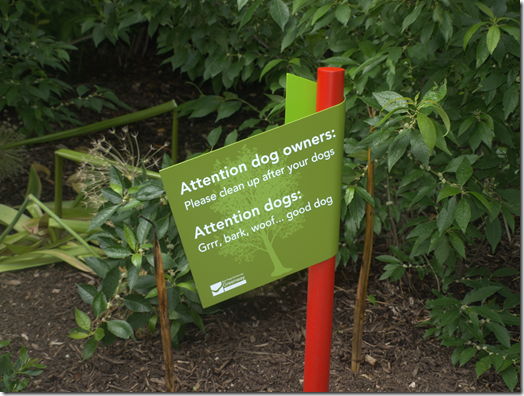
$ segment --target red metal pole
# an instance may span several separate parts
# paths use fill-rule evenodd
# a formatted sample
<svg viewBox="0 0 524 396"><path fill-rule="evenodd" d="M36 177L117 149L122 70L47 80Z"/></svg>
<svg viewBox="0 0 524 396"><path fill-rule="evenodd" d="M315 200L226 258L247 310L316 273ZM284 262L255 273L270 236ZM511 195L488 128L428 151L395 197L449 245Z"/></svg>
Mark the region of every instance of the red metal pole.
<svg viewBox="0 0 524 396"><path fill-rule="evenodd" d="M304 381L304 392L329 392L330 361L332 334L333 303L335 266L335 257L334 257L309 268L308 283L305 356ZM317 93L316 112L320 111L341 103L344 98L344 69L332 67L323 67L318 69L317 78Z"/></svg>

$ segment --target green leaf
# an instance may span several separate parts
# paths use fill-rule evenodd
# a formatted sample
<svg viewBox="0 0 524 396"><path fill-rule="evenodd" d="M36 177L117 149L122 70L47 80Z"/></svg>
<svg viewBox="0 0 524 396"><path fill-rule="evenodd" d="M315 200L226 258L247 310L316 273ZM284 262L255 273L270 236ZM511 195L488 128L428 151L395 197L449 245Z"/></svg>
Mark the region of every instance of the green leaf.
<svg viewBox="0 0 524 396"><path fill-rule="evenodd" d="M496 277L501 277L512 276L516 275L520 273L520 271L514 268L507 267L505 268L501 268L492 273L491 278Z"/></svg>
<svg viewBox="0 0 524 396"><path fill-rule="evenodd" d="M369 192L368 192L363 188L359 186L355 186L356 190L360 196L366 200L372 207L375 207L374 199L372 197Z"/></svg>
<svg viewBox="0 0 524 396"><path fill-rule="evenodd" d="M268 72L275 67L275 66L284 61L283 59L274 59L272 60L266 64L261 73L259 79L260 82L262 78L267 72Z"/></svg>
<svg viewBox="0 0 524 396"><path fill-rule="evenodd" d="M91 321L88 315L75 307L75 320L79 327L87 331L91 331Z"/></svg>
<svg viewBox="0 0 524 396"><path fill-rule="evenodd" d="M507 32L507 33L511 35L519 42L520 42L520 29L516 27L508 25L501 25L500 28Z"/></svg>
<svg viewBox="0 0 524 396"><path fill-rule="evenodd" d="M110 185L111 189L121 196L122 196L123 190L123 181L120 173L111 163L109 172L110 178Z"/></svg>
<svg viewBox="0 0 524 396"><path fill-rule="evenodd" d="M98 258L94 257L85 257L86 264L99 276L104 279L107 273L110 269L111 269L108 264L104 261Z"/></svg>
<svg viewBox="0 0 524 396"><path fill-rule="evenodd" d="M500 86L507 81L507 76L501 74L495 73L497 74L492 74L488 77L480 81L479 87L479 91L482 92L491 91L496 89ZM490 129L493 129L493 122L491 121L490 125ZM485 113L480 116L483 118L487 116Z"/></svg>
<svg viewBox="0 0 524 396"><path fill-rule="evenodd" d="M474 117L470 117L468 118L462 122L459 128L458 137L460 137L463 133L467 131L475 121L475 119Z"/></svg>
<svg viewBox="0 0 524 396"><path fill-rule="evenodd" d="M472 358L476 355L477 351L477 349L473 347L467 347L469 348L465 348L461 353L459 358L459 362L460 366L463 366L465 364Z"/></svg>
<svg viewBox="0 0 524 396"><path fill-rule="evenodd" d="M486 199L482 194L472 191L469 193L472 195L482 203L486 208L491 215L492 212L492 208L488 201Z"/></svg>
<svg viewBox="0 0 524 396"><path fill-rule="evenodd" d="M113 334L120 338L127 339L131 336L133 335L133 330L131 326L128 322L121 320L112 320L108 322L107 321L108 330Z"/></svg>
<svg viewBox="0 0 524 396"><path fill-rule="evenodd" d="M122 207L122 211L134 208L143 204L143 201L141 201L137 199L133 199L128 202Z"/></svg>
<svg viewBox="0 0 524 396"><path fill-rule="evenodd" d="M458 188L453 186L447 186L442 189L439 192L437 199L437 203L441 200L447 197L456 195L460 193L462 191Z"/></svg>
<svg viewBox="0 0 524 396"><path fill-rule="evenodd" d="M124 304L127 308L134 312L149 312L153 311L153 310L150 304L142 295L136 294L129 294L123 298Z"/></svg>
<svg viewBox="0 0 524 396"><path fill-rule="evenodd" d="M185 282L180 282L182 283L177 283L176 286L192 291L197 292L197 291L194 286L190 284Z"/></svg>
<svg viewBox="0 0 524 396"><path fill-rule="evenodd" d="M114 191L113 189L109 188L102 188L101 192L104 197L110 202L114 204L118 205L122 203L122 199L121 195Z"/></svg>
<svg viewBox="0 0 524 396"><path fill-rule="evenodd" d="M431 185L423 187L419 190L417 194L412 200L408 207L410 207L414 205L422 199L428 196L432 190L434 190L436 186L436 183L435 185Z"/></svg>
<svg viewBox="0 0 524 396"><path fill-rule="evenodd" d="M486 40L486 37L483 37L479 40L476 53L476 68L478 69L485 61L488 57L489 56L489 52Z"/></svg>
<svg viewBox="0 0 524 396"><path fill-rule="evenodd" d="M222 126L218 126L218 127L212 130L208 135L207 140L209 144L212 148L215 146L219 139L222 132Z"/></svg>
<svg viewBox="0 0 524 396"><path fill-rule="evenodd" d="M236 142L238 138L238 133L237 128L227 135L224 143L224 147L228 145Z"/></svg>
<svg viewBox="0 0 524 396"><path fill-rule="evenodd" d="M491 222L487 222L485 230L486 236L486 237L492 248L492 255L495 251L497 246L500 241L501 237L501 227L500 222L498 218L496 218Z"/></svg>
<svg viewBox="0 0 524 396"><path fill-rule="evenodd" d="M448 324L453 322L461 316L461 314L460 309L456 308L453 308L449 309L441 316L440 321L440 326L442 327Z"/></svg>
<svg viewBox="0 0 524 396"><path fill-rule="evenodd" d="M197 312L193 311L190 311L190 313L194 323L195 323L204 334L206 334L203 322L200 316Z"/></svg>
<svg viewBox="0 0 524 396"><path fill-rule="evenodd" d="M154 333L156 326L157 321L158 319L158 315L154 315L149 319L148 324L148 326L151 333Z"/></svg>
<svg viewBox="0 0 524 396"><path fill-rule="evenodd" d="M500 373L506 385L510 390L512 392L518 383L519 377L515 368L513 365L512 365Z"/></svg>
<svg viewBox="0 0 524 396"><path fill-rule="evenodd" d="M499 369L503 366L504 362L504 358L502 354L498 353L494 353L490 355L490 359L496 371L498 372Z"/></svg>
<svg viewBox="0 0 524 396"><path fill-rule="evenodd" d="M500 30L498 26L494 24L489 29L486 38L487 42L488 49L491 55L493 52L497 46L499 42L500 38Z"/></svg>
<svg viewBox="0 0 524 396"><path fill-rule="evenodd" d="M410 142L410 130L406 129L399 134L395 138L389 147L387 156L388 166L388 172L390 172L393 167L396 163L402 156L404 154L407 147Z"/></svg>
<svg viewBox="0 0 524 396"><path fill-rule="evenodd" d="M238 11L242 11L241 10L248 1L249 0L237 0L237 3Z"/></svg>
<svg viewBox="0 0 524 396"><path fill-rule="evenodd" d="M149 291L147 295L144 297L147 299L152 298L158 296L158 291L157 287L154 287L153 289Z"/></svg>
<svg viewBox="0 0 524 396"><path fill-rule="evenodd" d="M83 353L83 360L85 360L89 358L93 355L96 350L98 343L98 341L93 337L92 337L84 344Z"/></svg>
<svg viewBox="0 0 524 396"><path fill-rule="evenodd" d="M132 229L125 223L123 225L125 238L127 243L133 251L136 251L136 240L135 235Z"/></svg>
<svg viewBox="0 0 524 396"><path fill-rule="evenodd" d="M475 370L477 377L477 379L484 373L491 368L491 361L489 356L485 356L485 357L476 362Z"/></svg>
<svg viewBox="0 0 524 396"><path fill-rule="evenodd" d="M108 257L113 258L124 258L129 256L133 253L132 252L128 250L128 249L118 245L111 245L113 246L108 246L103 249L104 253L106 253Z"/></svg>
<svg viewBox="0 0 524 396"><path fill-rule="evenodd" d="M337 20L343 25L346 26L350 18L351 14L351 8L346 4L340 4L337 8L335 15Z"/></svg>
<svg viewBox="0 0 524 396"><path fill-rule="evenodd" d="M453 232L449 232L449 239L452 244L454 249L457 251L462 258L466 259L465 249L464 244L461 238Z"/></svg>
<svg viewBox="0 0 524 396"><path fill-rule="evenodd" d="M516 109L519 104L520 100L519 89L519 84L512 84L504 93L503 99L504 117L505 121L509 115Z"/></svg>
<svg viewBox="0 0 524 396"><path fill-rule="evenodd" d="M427 167L429 164L430 155L430 151L428 147L425 143L421 134L414 130L411 135L411 139L410 143L411 147L411 151L414 156L417 159Z"/></svg>
<svg viewBox="0 0 524 396"><path fill-rule="evenodd" d="M221 104L218 108L218 114L216 119L215 122L219 121L221 119L227 118L233 114L241 108L242 104L240 101L233 100L231 101L226 101Z"/></svg>
<svg viewBox="0 0 524 396"><path fill-rule="evenodd" d="M419 3L415 8L404 20L402 24L402 26L401 33L402 33L412 24L416 21L420 14L424 6L424 3Z"/></svg>
<svg viewBox="0 0 524 396"><path fill-rule="evenodd" d="M119 207L119 205L109 205L104 208L97 213L91 222L90 227L89 225L88 232L89 232L99 227L107 221Z"/></svg>
<svg viewBox="0 0 524 396"><path fill-rule="evenodd" d="M493 322L489 322L485 324L494 334L497 339L501 344L507 348L511 347L510 346L510 334L508 330L503 326L498 323Z"/></svg>
<svg viewBox="0 0 524 396"><path fill-rule="evenodd" d="M441 234L453 223L455 217L456 201L455 197L450 198L446 207L441 209L438 215L437 219L437 223L438 229Z"/></svg>
<svg viewBox="0 0 524 396"><path fill-rule="evenodd" d="M346 190L344 198L345 198L346 205L349 205L353 199L355 192L355 188L350 186L348 186Z"/></svg>
<svg viewBox="0 0 524 396"><path fill-rule="evenodd" d="M90 336L88 333L82 332L71 331L68 335L70 338L75 339L82 339L90 337Z"/></svg>
<svg viewBox="0 0 524 396"><path fill-rule="evenodd" d="M283 31L286 24L288 20L290 15L289 10L286 4L281 0L272 0L270 6L270 13L273 19L281 29Z"/></svg>
<svg viewBox="0 0 524 396"><path fill-rule="evenodd" d="M473 174L473 169L469 161L465 156L462 161L458 167L456 173L457 181L459 184L464 185L469 179Z"/></svg>
<svg viewBox="0 0 524 396"><path fill-rule="evenodd" d="M444 99L447 93L447 79L445 78L440 86L436 84L423 96L422 102L426 102L435 106L437 106L437 103ZM437 102L433 104L431 102Z"/></svg>
<svg viewBox="0 0 524 396"><path fill-rule="evenodd" d="M469 203L466 199L462 198L457 205L455 212L455 219L458 225L461 229L464 234L466 233L466 230L471 218L471 211Z"/></svg>
<svg viewBox="0 0 524 396"><path fill-rule="evenodd" d="M312 19L310 21L310 25L314 25L316 21L326 14L327 11L331 8L332 4L328 3L329 4L326 4L317 9L313 15Z"/></svg>
<svg viewBox="0 0 524 396"><path fill-rule="evenodd" d="M491 18L494 18L494 14L492 10L486 5L479 2L475 2L475 5L483 12Z"/></svg>
<svg viewBox="0 0 524 396"><path fill-rule="evenodd" d="M432 120L427 117L426 115L421 112L417 113L417 122L421 133L423 137L424 141L431 151L434 147L436 143L436 134L435 127Z"/></svg>
<svg viewBox="0 0 524 396"><path fill-rule="evenodd" d="M484 22L480 22L470 27L466 32L463 39L463 49L465 52L468 43L471 38L476 31L477 31L479 27L483 26L485 24Z"/></svg>
<svg viewBox="0 0 524 396"><path fill-rule="evenodd" d="M93 302L93 310L97 318L101 316L107 309L107 307L108 303L105 295L103 291L99 291L95 296Z"/></svg>
<svg viewBox="0 0 524 396"><path fill-rule="evenodd" d="M94 296L95 296L97 292L96 288L92 285L88 284L76 284L78 289L78 291L83 301L91 305L92 305Z"/></svg>
<svg viewBox="0 0 524 396"><path fill-rule="evenodd" d="M387 110L385 111L390 112L401 107L406 107L408 103L405 98L401 95L395 92L391 91L384 91L382 92L375 92L372 94L382 107L382 110Z"/></svg>
<svg viewBox="0 0 524 396"><path fill-rule="evenodd" d="M132 255L131 260L134 267L140 269L142 264L142 257L143 257L141 253L136 253Z"/></svg>
<svg viewBox="0 0 524 396"><path fill-rule="evenodd" d="M473 306L472 305L471 310L477 314L482 316L495 322L503 324L502 318L500 316L493 308L487 308L489 307L485 305L483 306Z"/></svg>
<svg viewBox="0 0 524 396"><path fill-rule="evenodd" d="M107 273L106 277L102 280L101 285L101 289L106 297L106 300L109 301L112 299L115 292L118 286L121 275L120 269L118 264Z"/></svg>
<svg viewBox="0 0 524 396"><path fill-rule="evenodd" d="M427 299L426 304L428 308L439 307L448 307L460 304L460 301L454 298L450 297L441 297L435 300L428 300Z"/></svg>
<svg viewBox="0 0 524 396"><path fill-rule="evenodd" d="M470 304L474 302L480 301L484 301L502 288L502 286L486 286L476 290L473 290L466 295L462 302L464 304Z"/></svg>
<svg viewBox="0 0 524 396"><path fill-rule="evenodd" d="M104 337L105 333L103 328L99 327L100 328L97 328L94 334L94 337L96 341L100 341Z"/></svg>
<svg viewBox="0 0 524 396"><path fill-rule="evenodd" d="M147 201L152 200L164 194L165 190L161 187L151 184L147 184L149 185L144 185L138 192L135 197L139 200L142 201Z"/></svg>
<svg viewBox="0 0 524 396"><path fill-rule="evenodd" d="M388 255L379 255L381 256L377 256L376 259L382 262L397 264L402 264L402 260L401 262L398 258Z"/></svg>

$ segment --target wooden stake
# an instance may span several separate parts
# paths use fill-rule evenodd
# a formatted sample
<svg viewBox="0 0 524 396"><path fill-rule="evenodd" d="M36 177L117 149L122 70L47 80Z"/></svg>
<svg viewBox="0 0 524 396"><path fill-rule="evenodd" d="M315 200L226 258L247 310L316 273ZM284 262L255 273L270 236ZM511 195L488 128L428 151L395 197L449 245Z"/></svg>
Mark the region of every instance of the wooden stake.
<svg viewBox="0 0 524 396"><path fill-rule="evenodd" d="M176 392L176 387L174 379L174 364L172 352L170 331L167 296L164 273L163 264L160 247L157 238L155 225L149 220L139 215L139 216L153 225L153 231L154 235L153 248L156 281L158 293L159 307L159 314L162 344L165 366L165 380L167 392Z"/></svg>
<svg viewBox="0 0 524 396"><path fill-rule="evenodd" d="M366 299L373 245L374 219L374 209L368 202L366 205L366 220L365 241L360 274L355 305L355 310L352 352L352 361L351 368L353 372L358 372L360 368L363 327ZM371 152L368 148L368 167L367 192L374 198L374 161L371 161ZM376 111L374 108L370 117L375 117ZM370 134L375 129L371 127Z"/></svg>

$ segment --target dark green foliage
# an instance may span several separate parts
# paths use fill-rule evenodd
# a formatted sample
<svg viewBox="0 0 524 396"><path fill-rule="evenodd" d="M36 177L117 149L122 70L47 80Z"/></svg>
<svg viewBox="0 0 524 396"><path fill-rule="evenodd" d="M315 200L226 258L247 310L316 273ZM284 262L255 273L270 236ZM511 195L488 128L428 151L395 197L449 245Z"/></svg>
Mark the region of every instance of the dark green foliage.
<svg viewBox="0 0 524 396"><path fill-rule="evenodd" d="M60 125L64 122L80 123L70 107L86 107L99 113L104 106L115 109L113 103L124 106L110 90L98 87L93 90L81 85L74 89L62 80L51 76L58 71L67 72L70 57L69 52L77 48L46 34L41 25L48 24L53 11L58 12L60 8L56 3L37 0L21 0L14 2L6 0L0 0L0 111L5 107L12 107L16 109L17 115L24 126L17 131L28 134L34 130L40 137L46 132L54 132L51 123ZM64 93L72 99L63 99ZM57 17L55 23L61 18Z"/></svg>

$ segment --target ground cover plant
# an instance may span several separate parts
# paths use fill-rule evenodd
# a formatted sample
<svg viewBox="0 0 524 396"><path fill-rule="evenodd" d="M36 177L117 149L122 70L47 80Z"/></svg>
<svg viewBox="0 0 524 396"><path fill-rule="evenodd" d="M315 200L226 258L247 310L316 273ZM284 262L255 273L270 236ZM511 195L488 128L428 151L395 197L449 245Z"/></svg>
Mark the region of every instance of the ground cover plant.
<svg viewBox="0 0 524 396"><path fill-rule="evenodd" d="M24 345L20 350L19 355L14 364L14 366L11 360L11 353L0 354L0 374L1 378L0 387L0 391L11 392L19 392L27 386L29 382L29 378L21 379L24 376L33 377L42 373L47 366L37 363L38 359L29 359L28 354ZM0 342L0 348L7 346L11 343L8 339Z"/></svg>
<svg viewBox="0 0 524 396"><path fill-rule="evenodd" d="M519 340L511 335L519 325L520 294L508 291L503 278L520 276L510 269L496 273L466 264L468 247L486 242L494 254L505 237L511 242L520 214L520 73L520 12L518 1L421 1L417 2L356 0L337 3L326 1L254 1L153 3L138 1L100 4L81 3L93 12L82 17L81 34L91 34L96 44L128 39L141 26L147 26L148 35L156 39L158 51L175 70L183 72L196 83L211 82L215 95L204 95L179 107L181 117L199 118L217 112L217 122L247 108L234 92L239 86L260 81L266 85L268 103L256 117L245 121L231 139L246 129L257 133L282 122L281 114L284 104L285 72L312 79L318 66L338 66L346 69L346 106L347 122L341 219L343 227L337 264L344 266L358 264L365 224L365 204L374 206L374 232L390 238L389 253L376 257L385 264L383 278L416 289L417 278L432 279L435 299L426 301L431 314L427 336L437 336L444 345L454 348L452 362L462 365L477 356L476 372L480 376L492 366L503 378L509 389L515 388L520 370ZM366 192L368 147L374 164L374 199ZM219 133L217 129L210 143L216 144Z"/></svg>

